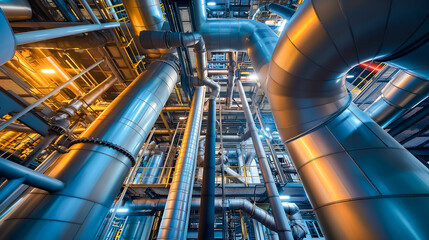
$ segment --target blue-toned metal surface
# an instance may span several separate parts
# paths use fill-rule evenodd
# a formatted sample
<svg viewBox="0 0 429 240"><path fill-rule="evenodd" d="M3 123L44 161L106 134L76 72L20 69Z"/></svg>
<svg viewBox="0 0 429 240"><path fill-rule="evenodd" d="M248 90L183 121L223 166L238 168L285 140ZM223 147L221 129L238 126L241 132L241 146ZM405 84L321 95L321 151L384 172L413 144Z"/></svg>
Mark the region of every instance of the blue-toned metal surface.
<svg viewBox="0 0 429 240"><path fill-rule="evenodd" d="M94 239L101 224L130 169L132 165L131 159L116 149L96 143L83 142L72 145L67 153L60 157L44 174L64 182L65 186L62 190L51 194L40 190L34 190L21 201L4 220L0 225L0 239ZM168 56L160 61L156 61L149 66L146 72L140 75L88 128L81 136L85 138L97 138L120 146L131 154L136 157L159 114L174 87L178 77L177 59L173 56ZM47 231L40 231L40 229L50 229Z"/></svg>

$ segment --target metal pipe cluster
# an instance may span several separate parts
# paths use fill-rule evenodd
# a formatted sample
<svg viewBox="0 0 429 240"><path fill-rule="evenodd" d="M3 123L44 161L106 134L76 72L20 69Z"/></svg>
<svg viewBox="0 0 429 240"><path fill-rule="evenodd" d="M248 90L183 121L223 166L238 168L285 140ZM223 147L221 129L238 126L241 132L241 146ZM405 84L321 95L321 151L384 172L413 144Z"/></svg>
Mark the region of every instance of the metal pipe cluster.
<svg viewBox="0 0 429 240"><path fill-rule="evenodd" d="M56 239L69 238L94 239L105 216L108 212L144 142L175 85L179 75L179 69L176 57L170 55L153 63L104 111L72 145L44 174L64 182L64 188L52 193L35 189L20 202L0 225L0 239ZM49 231L40 231L40 229L49 229Z"/></svg>

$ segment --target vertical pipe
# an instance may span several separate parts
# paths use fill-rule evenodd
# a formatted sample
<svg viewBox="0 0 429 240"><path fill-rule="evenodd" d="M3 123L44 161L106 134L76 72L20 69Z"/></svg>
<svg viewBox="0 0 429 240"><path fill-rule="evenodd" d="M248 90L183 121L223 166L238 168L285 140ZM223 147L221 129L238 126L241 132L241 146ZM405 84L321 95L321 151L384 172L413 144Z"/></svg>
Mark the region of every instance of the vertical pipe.
<svg viewBox="0 0 429 240"><path fill-rule="evenodd" d="M234 53L232 52L228 52L229 63L228 70L228 80L227 85L226 104L226 108L229 109L231 108L232 104L233 91L234 87L235 69Z"/></svg>
<svg viewBox="0 0 429 240"><path fill-rule="evenodd" d="M257 156L264 181L266 188L271 207L273 211L273 216L278 227L278 235L281 240L287 240L285 239L293 240L290 227L288 224L285 212L284 212L277 188L274 181L268 162L266 158L264 149L251 113L241 81L238 80L237 83L244 113L249 129L251 133L253 143Z"/></svg>
<svg viewBox="0 0 429 240"><path fill-rule="evenodd" d="M34 190L21 201L13 210L9 217L0 224L0 239L62 239L66 238L81 239L94 239L119 190L144 142L176 83L179 73L177 59L170 55L160 61L153 62L148 68L146 72L140 75L87 129L78 140L74 141L68 152L60 157L44 174L60 180L66 185L63 189L54 193L38 190ZM45 231L40 229L50 229Z"/></svg>
<svg viewBox="0 0 429 240"><path fill-rule="evenodd" d="M164 154L165 153L161 152L153 155L149 161L146 171L144 172L143 179L141 183L142 184L154 184L158 182L158 177L160 177L161 167L163 166L164 160Z"/></svg>
<svg viewBox="0 0 429 240"><path fill-rule="evenodd" d="M204 97L205 87L197 87L194 94L191 109L188 118L184 135L173 178L170 188L166 205L160 225L157 239L186 239L190 209L191 205L193 185L195 175L196 163L196 159L198 148L198 143L200 135L201 122L204 103Z"/></svg>
<svg viewBox="0 0 429 240"><path fill-rule="evenodd" d="M199 222L198 239L201 240L210 239L214 239L214 227L215 211L214 207L215 197L215 171L216 159L215 161L216 153L216 100L212 98L209 99L208 114L205 146L205 148L203 167L203 178L201 194L201 209L200 213Z"/></svg>
<svg viewBox="0 0 429 240"><path fill-rule="evenodd" d="M84 7L86 11L87 11L91 18L94 22L96 24L100 24L100 21L99 20L90 6L86 0L79 0Z"/></svg>

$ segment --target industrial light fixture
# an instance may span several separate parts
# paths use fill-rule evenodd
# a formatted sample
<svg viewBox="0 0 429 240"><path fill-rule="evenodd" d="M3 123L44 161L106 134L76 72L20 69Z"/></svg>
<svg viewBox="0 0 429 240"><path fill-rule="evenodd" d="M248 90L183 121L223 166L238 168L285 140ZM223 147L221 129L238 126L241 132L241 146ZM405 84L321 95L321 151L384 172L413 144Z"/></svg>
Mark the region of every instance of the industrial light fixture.
<svg viewBox="0 0 429 240"><path fill-rule="evenodd" d="M182 120L186 119L186 117L179 117L180 120Z"/></svg>
<svg viewBox="0 0 429 240"><path fill-rule="evenodd" d="M210 6L215 6L216 4L216 2L208 2L207 5Z"/></svg>
<svg viewBox="0 0 429 240"><path fill-rule="evenodd" d="M267 126L265 129L266 131L270 131L270 130Z"/></svg>
<svg viewBox="0 0 429 240"><path fill-rule="evenodd" d="M351 79L349 78L354 78L356 76L352 75L347 75L346 78Z"/></svg>
<svg viewBox="0 0 429 240"><path fill-rule="evenodd" d="M54 74L55 72L55 70L51 69L41 69L41 72L47 74Z"/></svg>

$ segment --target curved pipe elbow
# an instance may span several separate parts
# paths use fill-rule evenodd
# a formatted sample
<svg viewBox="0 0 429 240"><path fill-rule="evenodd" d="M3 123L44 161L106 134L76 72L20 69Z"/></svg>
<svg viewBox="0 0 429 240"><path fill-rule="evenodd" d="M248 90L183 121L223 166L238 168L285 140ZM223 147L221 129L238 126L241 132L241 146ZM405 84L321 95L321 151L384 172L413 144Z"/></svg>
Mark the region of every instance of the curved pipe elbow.
<svg viewBox="0 0 429 240"><path fill-rule="evenodd" d="M416 76L429 76L429 70L427 65L421 57L429 53L429 44L423 45L418 48L408 48L424 36L426 28L421 27L427 13L428 2L422 1L412 6L403 2L393 2L391 8L386 1L379 1L374 5L373 1L368 0L355 3L348 1L329 1L306 1L291 20L287 26L278 43L271 59L267 83L263 84L271 105L278 130L284 141L293 139L314 129L331 119L336 114L347 108L351 100L344 83L344 75L351 68L370 59L392 56L389 63L408 69L410 73ZM406 22L388 20L399 15L403 19L410 19ZM367 12L370 17L362 21L359 12ZM368 13L368 3L374 7Z"/></svg>

